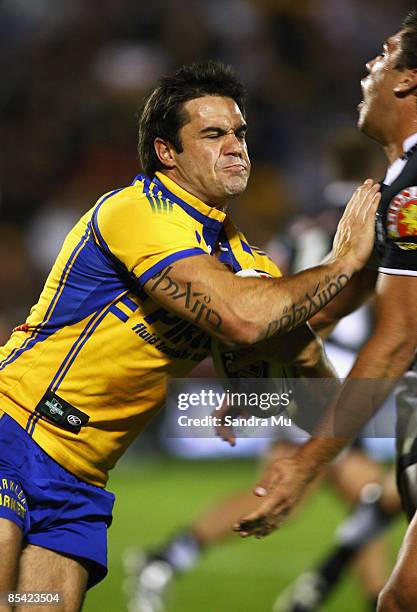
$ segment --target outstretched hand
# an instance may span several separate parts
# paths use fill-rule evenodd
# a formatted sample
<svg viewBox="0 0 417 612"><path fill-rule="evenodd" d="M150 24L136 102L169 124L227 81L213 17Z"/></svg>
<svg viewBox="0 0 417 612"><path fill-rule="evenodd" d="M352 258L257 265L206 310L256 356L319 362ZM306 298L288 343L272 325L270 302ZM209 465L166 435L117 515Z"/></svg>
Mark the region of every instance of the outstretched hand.
<svg viewBox="0 0 417 612"><path fill-rule="evenodd" d="M354 193L346 207L343 216L339 222L336 234L334 239L332 252L333 256L347 258L352 262L355 271L360 270L366 263L369 259L374 245L375 225L375 217L381 197L380 190L380 184L375 182L371 179L367 179Z"/></svg>
<svg viewBox="0 0 417 612"><path fill-rule="evenodd" d="M240 519L233 527L243 538L252 535L260 539L280 527L306 492L307 486L318 476L318 472L310 470L301 464L300 460L295 456L276 461L267 470L263 478L256 486L254 490L255 495L264 498L264 502L254 511Z"/></svg>

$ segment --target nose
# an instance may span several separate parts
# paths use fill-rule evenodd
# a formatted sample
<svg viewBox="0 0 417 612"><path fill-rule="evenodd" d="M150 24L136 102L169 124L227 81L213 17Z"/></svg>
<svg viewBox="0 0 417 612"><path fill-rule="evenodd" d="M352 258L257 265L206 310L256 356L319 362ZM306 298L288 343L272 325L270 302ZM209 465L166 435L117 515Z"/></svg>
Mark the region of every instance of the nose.
<svg viewBox="0 0 417 612"><path fill-rule="evenodd" d="M379 56L378 56L370 60L366 63L366 68L369 73L371 72L373 66L377 60Z"/></svg>
<svg viewBox="0 0 417 612"><path fill-rule="evenodd" d="M238 138L234 132L231 132L225 137L224 152L227 155L237 155L241 158L244 146L244 140Z"/></svg>

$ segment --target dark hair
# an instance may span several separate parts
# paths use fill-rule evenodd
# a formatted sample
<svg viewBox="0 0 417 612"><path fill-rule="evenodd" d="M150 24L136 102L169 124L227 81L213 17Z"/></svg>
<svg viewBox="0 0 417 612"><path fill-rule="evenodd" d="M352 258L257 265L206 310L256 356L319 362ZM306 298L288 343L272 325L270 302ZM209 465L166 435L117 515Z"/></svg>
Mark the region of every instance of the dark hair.
<svg viewBox="0 0 417 612"><path fill-rule="evenodd" d="M145 99L140 113L139 124L138 156L145 173L151 176L159 169L164 167L156 154L154 146L155 138L159 137L171 143L177 152L182 152L182 146L178 131L186 124L189 119L183 107L186 102L193 99L208 95L229 97L233 99L239 107L245 117L245 101L246 95L244 87L237 77L232 67L215 61L206 61L183 66L175 72L160 79L157 86Z"/></svg>
<svg viewBox="0 0 417 612"><path fill-rule="evenodd" d="M401 52L399 60L397 63L396 68L400 70L405 68L412 69L417 68L417 10L412 10L403 21L402 25L402 29L405 30L401 38Z"/></svg>

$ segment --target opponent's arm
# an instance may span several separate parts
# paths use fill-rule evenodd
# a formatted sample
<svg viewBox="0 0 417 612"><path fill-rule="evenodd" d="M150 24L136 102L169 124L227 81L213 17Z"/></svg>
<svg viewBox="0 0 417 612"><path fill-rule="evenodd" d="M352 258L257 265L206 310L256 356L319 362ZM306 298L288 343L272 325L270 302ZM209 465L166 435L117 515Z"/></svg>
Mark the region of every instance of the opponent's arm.
<svg viewBox="0 0 417 612"><path fill-rule="evenodd" d="M235 528L244 535L267 535L280 524L305 492L307 486L353 437L357 435L375 411L384 401L398 380L406 371L414 357L417 343L417 277L388 275L382 274L378 279L375 306L376 319L374 333L359 354L332 412L340 437L330 437L330 431L323 437L314 437L302 446L292 458L275 463L258 486L256 493L266 498L259 510L241 520ZM351 384L358 378L360 383ZM365 391L360 384L366 384Z"/></svg>
<svg viewBox="0 0 417 612"><path fill-rule="evenodd" d="M338 226L331 255L324 264L287 278L271 279L268 283L261 279L236 277L214 258L207 255L199 255L177 261L148 280L144 287L147 293L169 310L196 324L229 346L252 344L274 335L284 334L304 323L331 301L345 286L354 273L363 267L370 255L374 239L374 216L380 199L379 186L368 179L353 195Z"/></svg>

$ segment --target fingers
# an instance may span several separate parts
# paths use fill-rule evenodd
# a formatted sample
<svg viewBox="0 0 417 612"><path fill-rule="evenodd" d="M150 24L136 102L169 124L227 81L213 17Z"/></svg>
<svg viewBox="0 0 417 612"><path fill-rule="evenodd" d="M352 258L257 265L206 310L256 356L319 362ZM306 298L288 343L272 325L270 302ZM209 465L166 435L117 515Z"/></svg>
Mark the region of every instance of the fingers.
<svg viewBox="0 0 417 612"><path fill-rule="evenodd" d="M363 221L365 222L370 216L374 217L380 202L381 198L381 194L379 188L379 184L375 185L370 191L370 200L367 205L364 212ZM377 186L377 189L374 188Z"/></svg>
<svg viewBox="0 0 417 612"><path fill-rule="evenodd" d="M338 226L333 245L333 252L336 257L341 257L353 264L354 271L361 269L368 259L371 252L374 241L374 222L376 211L380 201L380 184L375 182L371 179L367 179L355 192L350 200L340 221Z"/></svg>
<svg viewBox="0 0 417 612"><path fill-rule="evenodd" d="M254 489L254 494L259 497L263 497L267 494L270 489L272 485L272 481L273 479L272 474L267 474L262 480L258 482Z"/></svg>
<svg viewBox="0 0 417 612"><path fill-rule="evenodd" d="M369 219L374 219L381 198L380 187L380 183L374 183L370 189L366 192L358 205L358 212L360 215L360 220L362 224L366 224Z"/></svg>
<svg viewBox="0 0 417 612"><path fill-rule="evenodd" d="M217 437L221 438L222 440L226 442L233 448L236 444L236 438L232 428L231 430L231 428L224 426L220 426L215 428L215 432Z"/></svg>
<svg viewBox="0 0 417 612"><path fill-rule="evenodd" d="M281 523L286 513L285 509L287 496L280 491L274 488L278 480L278 471L272 466L267 471L262 480L258 482L254 489L254 493L259 497L265 497L265 500L259 508L246 516L241 518L234 526L234 530L238 532L241 537L247 537L251 535L257 537L263 537L267 535L277 528Z"/></svg>
<svg viewBox="0 0 417 612"><path fill-rule="evenodd" d="M260 481L259 480L254 489L254 494L259 497L263 497L267 495L270 490L280 481L280 467L273 463L268 466L265 472Z"/></svg>
<svg viewBox="0 0 417 612"><path fill-rule="evenodd" d="M252 521L246 520L242 520L239 525L239 529L236 530L241 538L246 538L252 536L259 538L264 537L276 529L275 525L269 524L266 523L263 518L260 518Z"/></svg>
<svg viewBox="0 0 417 612"><path fill-rule="evenodd" d="M380 188L380 184L368 178L357 188L349 202L347 207L346 212L351 212L357 208L362 209L363 205L373 198L374 195L379 192Z"/></svg>
<svg viewBox="0 0 417 612"><path fill-rule="evenodd" d="M372 188L374 184L373 180L368 178L360 185L356 189L348 203L348 205L346 208L350 210L355 207L358 200L361 200L364 194L368 192Z"/></svg>
<svg viewBox="0 0 417 612"><path fill-rule="evenodd" d="M234 409L228 406L227 402L224 401L221 407L215 410L212 416L216 419L214 428L216 436L220 438L227 443L233 448L236 444L236 437L234 433L233 427L225 424L225 417L228 415L233 416L235 411Z"/></svg>
<svg viewBox="0 0 417 612"><path fill-rule="evenodd" d="M264 498L261 504L253 511L236 522L233 528L240 536L245 538L250 536L263 537L275 530L285 521L306 490L306 485L309 480L300 468L300 463L292 457L286 459L282 459L274 463L269 467L261 481L256 485L254 493L258 496Z"/></svg>
<svg viewBox="0 0 417 612"><path fill-rule="evenodd" d="M228 425L226 425L222 422L221 424L215 426L215 435L220 438L227 443L233 448L236 444L236 437L234 431L232 427ZM223 417L217 417L215 414L214 417L219 418L223 421Z"/></svg>
<svg viewBox="0 0 417 612"><path fill-rule="evenodd" d="M375 196L379 196L380 199L380 184L378 183L374 183L369 189L366 193L365 198L365 203L366 201L369 205L376 201L374 200Z"/></svg>
<svg viewBox="0 0 417 612"><path fill-rule="evenodd" d="M263 537L275 530L282 524L287 514L284 506L281 510L277 506L277 502L276 498L272 498L266 500L259 509L254 511L246 516L242 517L232 528L242 537L245 538L250 536Z"/></svg>
<svg viewBox="0 0 417 612"><path fill-rule="evenodd" d="M364 183L361 189L363 188L362 195L362 206L365 202L366 206L368 204L373 200L374 196L380 192L380 184L377 182L372 182L367 185Z"/></svg>

